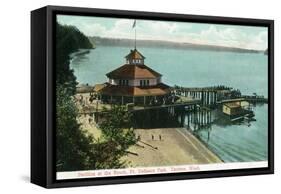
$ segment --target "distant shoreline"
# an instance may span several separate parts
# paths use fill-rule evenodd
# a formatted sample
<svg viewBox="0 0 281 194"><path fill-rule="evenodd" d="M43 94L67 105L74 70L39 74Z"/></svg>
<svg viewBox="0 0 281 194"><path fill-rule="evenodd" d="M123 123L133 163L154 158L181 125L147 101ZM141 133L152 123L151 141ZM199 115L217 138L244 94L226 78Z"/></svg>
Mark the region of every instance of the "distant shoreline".
<svg viewBox="0 0 281 194"><path fill-rule="evenodd" d="M214 51L223 52L227 51L231 52L248 53L263 53L266 51L262 50L247 49L232 47L221 46L211 45L197 44L191 43L187 43L183 42L183 43L169 41L157 40L137 40L137 46L141 47L145 47L166 48L184 49L193 50L203 50ZM92 36L94 37L88 37L91 43L96 46L102 45L103 46L127 46L131 47L134 46L134 39L129 39L111 38Z"/></svg>

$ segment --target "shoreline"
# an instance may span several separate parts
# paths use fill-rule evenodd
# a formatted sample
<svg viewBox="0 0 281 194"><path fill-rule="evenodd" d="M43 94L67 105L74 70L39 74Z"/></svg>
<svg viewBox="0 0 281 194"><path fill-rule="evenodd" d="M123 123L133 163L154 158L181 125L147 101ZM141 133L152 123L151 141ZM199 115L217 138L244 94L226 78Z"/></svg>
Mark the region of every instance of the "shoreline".
<svg viewBox="0 0 281 194"><path fill-rule="evenodd" d="M203 139L202 141L202 138L198 135L194 134L190 129L186 129L199 141L201 142L199 143L201 143L215 155L217 156L215 157L217 157L224 163L226 162L211 148L206 142L205 143Z"/></svg>

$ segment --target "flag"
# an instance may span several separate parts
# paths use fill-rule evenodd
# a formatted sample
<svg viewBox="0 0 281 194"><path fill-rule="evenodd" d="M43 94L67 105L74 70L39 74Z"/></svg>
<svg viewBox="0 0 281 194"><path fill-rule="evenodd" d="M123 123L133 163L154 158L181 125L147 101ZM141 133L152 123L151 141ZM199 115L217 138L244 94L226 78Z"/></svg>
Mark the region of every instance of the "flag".
<svg viewBox="0 0 281 194"><path fill-rule="evenodd" d="M135 19L132 27L133 28L137 27L136 26L136 21Z"/></svg>

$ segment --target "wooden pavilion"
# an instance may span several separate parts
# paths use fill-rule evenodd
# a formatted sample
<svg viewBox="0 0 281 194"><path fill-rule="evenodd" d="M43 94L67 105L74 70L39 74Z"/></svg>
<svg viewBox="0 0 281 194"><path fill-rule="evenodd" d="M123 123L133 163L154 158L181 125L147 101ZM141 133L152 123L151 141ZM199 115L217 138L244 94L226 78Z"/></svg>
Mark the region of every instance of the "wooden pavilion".
<svg viewBox="0 0 281 194"><path fill-rule="evenodd" d="M125 58L127 63L120 67L106 74L108 81L103 88L98 91L102 101L106 103L117 104L122 104L133 103L137 105L144 105L165 104L170 96L171 90L169 86L161 82L162 75L144 64L145 57L135 48L134 50L131 50L129 54Z"/></svg>

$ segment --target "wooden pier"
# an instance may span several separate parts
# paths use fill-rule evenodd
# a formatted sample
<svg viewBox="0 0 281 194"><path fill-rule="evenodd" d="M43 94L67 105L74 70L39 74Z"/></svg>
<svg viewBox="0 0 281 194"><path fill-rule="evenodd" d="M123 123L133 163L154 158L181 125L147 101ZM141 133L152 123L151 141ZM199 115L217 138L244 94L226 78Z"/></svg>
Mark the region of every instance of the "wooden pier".
<svg viewBox="0 0 281 194"><path fill-rule="evenodd" d="M241 98L249 102L256 103L268 103L268 99L262 96L252 95L241 95L240 91L238 90L232 90L234 89L229 87L223 86L219 86L215 87L198 87L194 88L180 87L174 87L173 90L174 93L179 96L190 97L194 99L200 100L202 106L215 106L220 103L224 100L240 99Z"/></svg>
<svg viewBox="0 0 281 194"><path fill-rule="evenodd" d="M148 123L155 123L150 127L152 128L164 126L168 127L172 126L183 127L188 127L192 125L195 130L203 128L208 128L212 123L212 110L216 109L220 109L223 104L234 101L247 101L251 103L267 103L267 99L261 96L254 95L252 96L242 96L238 90L234 90L231 88L223 86L216 87L203 87L199 88L175 87L172 88L171 96L176 100L171 103L164 104L144 105L137 105L132 103L125 104L121 106L126 106L128 111L132 112L136 118L137 122L140 122L140 125L135 125L144 128L149 128ZM97 123L103 119L107 113L103 106L109 110L113 104L103 103L99 100L94 100L94 101L83 106L79 110L79 115L91 115ZM90 97L84 97L85 101ZM78 95L88 95L87 93L81 94ZM158 121L159 125L156 124Z"/></svg>
<svg viewBox="0 0 281 194"><path fill-rule="evenodd" d="M268 98L266 98L262 96L250 96L244 95L242 96L246 101L256 103L268 103Z"/></svg>
<svg viewBox="0 0 281 194"><path fill-rule="evenodd" d="M195 110L197 105L198 105L202 102L199 100L195 99L193 100L192 100L185 102L169 104L165 105L151 106L134 106L134 109L133 107L132 112L136 111L145 110L159 109L166 108L170 108L183 107L187 107L193 110Z"/></svg>
<svg viewBox="0 0 281 194"><path fill-rule="evenodd" d="M230 93L230 89L232 88L224 87L204 87L200 88L198 87L194 88L180 87L174 87L173 90L175 94L181 96L190 97L201 101L201 105L206 106L216 105L218 100L220 100L226 93Z"/></svg>
<svg viewBox="0 0 281 194"><path fill-rule="evenodd" d="M258 98L254 96L241 96L241 98L228 99L224 99L216 102L218 103L216 104L221 104L230 102L245 101L249 102L250 103L268 103L268 99L263 97L258 97Z"/></svg>
<svg viewBox="0 0 281 194"><path fill-rule="evenodd" d="M203 128L207 128L211 126L212 122L212 113L211 109L207 108L208 107L204 107L194 112L188 112L185 118L186 119L185 124L189 129L192 123L194 127L194 130L197 130Z"/></svg>

